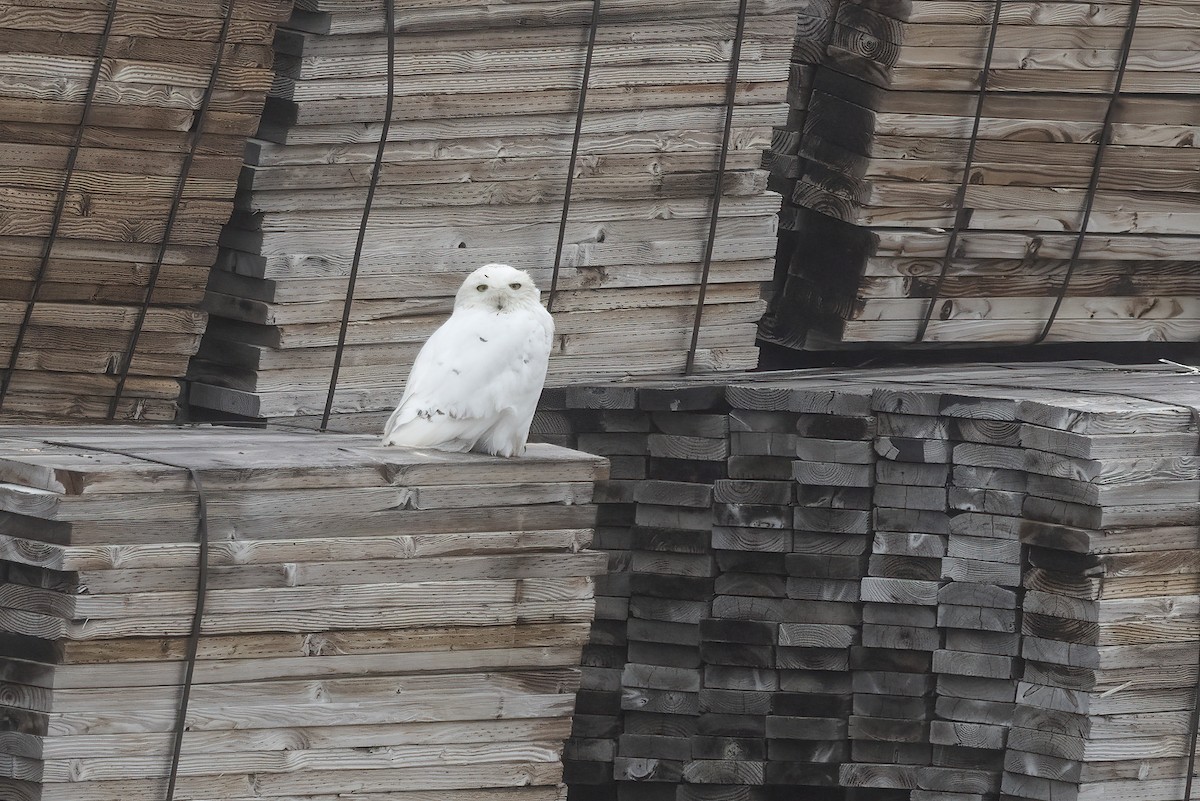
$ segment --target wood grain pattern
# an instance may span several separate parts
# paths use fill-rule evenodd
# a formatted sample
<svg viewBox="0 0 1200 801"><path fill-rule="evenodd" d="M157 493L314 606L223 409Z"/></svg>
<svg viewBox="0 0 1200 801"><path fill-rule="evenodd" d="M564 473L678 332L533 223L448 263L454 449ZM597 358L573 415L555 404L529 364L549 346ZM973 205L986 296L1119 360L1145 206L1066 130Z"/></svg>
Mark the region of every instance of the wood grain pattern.
<svg viewBox="0 0 1200 801"><path fill-rule="evenodd" d="M343 369L334 401L335 425L356 428L392 406L416 350L370 346L419 344L447 314L462 276L483 263L501 261L529 271L543 292L549 289L571 151L590 9L534 2L499 6L467 3L397 9L392 113L363 251ZM554 313L559 324L548 381L558 387L580 378L684 372L714 190L737 7L721 0L691 0L684 6L623 3L603 9L590 78ZM215 318L190 375L196 408L254 418L308 418L323 408L333 342L281 342L300 326L337 330L346 291L346 277L383 124L389 63L381 6L321 2L302 5L278 37L277 70L230 224L223 230L218 272L203 305ZM729 154L696 367L701 372L746 370L756 366L755 326L763 311L762 288L772 277L779 201L760 165L775 128L788 118L787 96L799 85L788 72L799 0L751 3L742 44ZM658 440L653 458L715 461L724 458L697 442ZM238 346L262 347L265 357L246 365ZM597 336L578 336L580 323Z"/></svg>
<svg viewBox="0 0 1200 801"><path fill-rule="evenodd" d="M1189 149L1198 123L1181 96L1198 38L1190 8L1165 3L1139 14L1127 55L1120 52L1130 6L1117 3L1084 11L1061 3L1019 3L1002 8L990 49L990 5L856 0L836 6L807 9L820 47L793 54L794 65L809 70L803 100L789 96L794 115L802 119L788 159L770 160L770 185L785 196L774 296L760 331L766 340L798 350L847 349L864 345L1025 344L1037 340L1051 315L1054 297L1065 297L1047 340L1060 343L1154 340L1188 342L1198 338L1189 288L1173 289L1175 254L1157 247L1163 238L1189 237L1195 159ZM928 265L935 275L948 268L936 288L909 275L884 241L901 234L909 245L924 235L944 236L954 226L963 231L954 253L942 246ZM1049 243L1065 234L1073 242L1088 208L1085 249L1067 279L1068 255ZM1152 279L1118 278L1102 246L1119 241L1128 252L1126 266ZM1144 323L1136 307L1161 311L1173 306L1172 323ZM1108 99L1123 60L1122 99L1108 116ZM1092 198L1088 191L1101 136L1107 139ZM966 243L979 235L1001 247L979 252ZM988 65L985 96L980 94L985 59ZM904 323L930 317L929 327ZM1186 271L1196 273L1193 252Z"/></svg>
<svg viewBox="0 0 1200 801"><path fill-rule="evenodd" d="M1130 792L1135 775L1175 788L1186 772L1186 726L1194 694L1197 579L1196 378L1169 367L1079 363L813 370L728 377L716 397L710 380L625 382L572 389L573 401L547 400L548 426L630 459L625 487L611 489L611 519L627 527L607 541L634 557L609 562L626 580L612 580L609 611L627 639L613 647L615 626L593 633L597 664L631 666L622 705L602 717L616 744L611 750L587 745L586 793L654 799L665 783L678 798L754 799L765 789L785 784L811 794L911 792L920 801L1027 799ZM672 436L726 442L728 457L701 482L697 460L651 455L651 436L659 453ZM603 669L586 704L612 703L615 666ZM629 417L590 418L598 407Z"/></svg>
<svg viewBox="0 0 1200 801"><path fill-rule="evenodd" d="M206 427L177 428L6 426L0 451L8 500L0 558L0 708L5 796L34 798L148 798L159 792L168 772L198 575L196 490L183 466L194 466L207 488L213 550L178 782L192 795L219 792L235 798L266 781L284 798L299 793L333 794L368 785L381 793L423 791L507 800L560 797L563 747L582 685L579 664L596 608L594 589L609 557L587 549L595 523L594 486L608 474L604 459L535 443L527 459L513 460L379 448L375 437ZM401 521L417 484L446 502L422 527ZM580 526L544 527L550 509L574 510Z"/></svg>
<svg viewBox="0 0 1200 801"><path fill-rule="evenodd" d="M147 391L147 379L181 379L198 342L183 340L159 322L164 316L189 315L196 321L192 334L203 332L203 284L215 258L220 226L230 217L245 138L254 133L273 76L271 42L276 24L290 13L286 3L254 1L234 10L225 46L218 51L224 8L209 1L166 13L145 3L124 4L115 12L104 53L98 52L108 7L101 3L5 3L1 9L0 151L0 209L5 279L0 282L0 300L14 316L2 367L15 369L14 391L2 409L6 421L105 419L112 388L96 384L127 369L132 377L116 410L119 421L170 421L182 384L166 392ZM134 319L143 302L149 306L148 324L133 356L127 353ZM15 329L30 302L36 323L14 358ZM219 58L220 69L207 113L200 119L201 102ZM172 202L192 143L196 144L177 210ZM82 117L92 68L98 67L96 90L86 121ZM151 288L150 273L161 248L164 267ZM35 285L44 250L49 256L41 285ZM80 141L68 176L68 160L75 138ZM80 341L80 327L90 328L91 342ZM62 213L54 219L60 196L64 199Z"/></svg>

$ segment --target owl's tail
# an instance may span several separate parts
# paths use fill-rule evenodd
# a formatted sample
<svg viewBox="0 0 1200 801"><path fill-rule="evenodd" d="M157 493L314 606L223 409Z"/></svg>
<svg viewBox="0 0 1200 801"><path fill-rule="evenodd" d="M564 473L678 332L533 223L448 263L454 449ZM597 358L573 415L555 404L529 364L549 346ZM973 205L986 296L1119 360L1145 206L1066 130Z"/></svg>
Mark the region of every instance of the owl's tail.
<svg viewBox="0 0 1200 801"><path fill-rule="evenodd" d="M473 418L454 417L438 411L422 414L402 404L392 415L385 427L382 442L383 446L400 446L430 448L453 452L469 452L489 429L488 422Z"/></svg>

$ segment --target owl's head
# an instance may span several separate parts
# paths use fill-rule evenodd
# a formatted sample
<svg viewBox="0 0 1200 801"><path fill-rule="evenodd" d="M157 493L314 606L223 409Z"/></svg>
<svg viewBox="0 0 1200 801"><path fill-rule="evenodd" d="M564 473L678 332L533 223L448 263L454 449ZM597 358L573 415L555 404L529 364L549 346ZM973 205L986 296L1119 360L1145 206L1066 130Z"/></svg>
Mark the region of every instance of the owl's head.
<svg viewBox="0 0 1200 801"><path fill-rule="evenodd" d="M455 308L478 308L500 312L537 306L540 302L540 293L527 273L504 264L492 263L480 267L468 276L458 291L455 300Z"/></svg>

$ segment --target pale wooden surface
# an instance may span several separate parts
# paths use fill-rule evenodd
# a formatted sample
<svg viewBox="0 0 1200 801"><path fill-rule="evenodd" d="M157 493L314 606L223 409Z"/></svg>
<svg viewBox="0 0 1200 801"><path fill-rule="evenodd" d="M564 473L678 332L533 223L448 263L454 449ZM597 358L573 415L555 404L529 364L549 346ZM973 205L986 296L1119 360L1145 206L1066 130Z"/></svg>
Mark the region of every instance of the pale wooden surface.
<svg viewBox="0 0 1200 801"><path fill-rule="evenodd" d="M13 799L150 798L165 786L198 577L197 494L185 465L197 469L204 484L211 544L205 606L178 784L191 797L235 798L267 785L283 796L354 793L362 787L500 801L559 799L563 742L570 732L580 657L594 612L593 585L608 558L589 549L595 524L594 487L608 472L603 459L540 443L515 459L379 447L377 437L239 428L0 427L0 684L3 688L0 793Z"/></svg>
<svg viewBox="0 0 1200 801"><path fill-rule="evenodd" d="M143 2L121 3L115 15L87 125L79 132L87 87L96 59L108 6L100 2L39 3L16 1L0 3L0 213L4 221L0 229L0 368L17 370L1 415L8 422L106 418L118 375L127 363L130 336L139 307L145 300L185 157L197 133L200 138L149 304L147 323L129 366L130 377L116 411L117 420L167 421L173 419L189 357L196 351L206 318L200 307L221 227L230 215L246 138L254 131L272 79L272 38L276 23L289 14L288 2L255 0L236 4L224 51L216 52L224 8L211 0L170 10ZM44 248L51 251L26 338L12 365L18 327L33 293ZM197 119L201 101L218 55L222 68L203 124ZM58 197L67 192L54 242L48 242ZM67 162L77 134L81 145L67 186Z"/></svg>
<svg viewBox="0 0 1200 801"><path fill-rule="evenodd" d="M396 403L417 348L446 317L463 276L484 262L504 262L529 271L548 300L587 39L590 4L453 3L397 8L394 107L367 232L333 410L338 427L365 430ZM557 387L585 377L683 372L691 334L721 139L737 3L693 0L679 3L619 3L602 7L554 311L558 325L547 383ZM207 412L261 419L311 418L323 411L355 241L383 122L388 66L381 4L308 4L300 8L279 39L278 73L257 139L252 142L234 219L222 234L223 251L204 306L214 317L192 370L192 405ZM750 3L741 57L728 163L695 368L700 372L747 370L756 366L755 327L764 310L763 288L773 275L779 196L769 189L761 161L773 128L788 117L789 63L799 0Z"/></svg>

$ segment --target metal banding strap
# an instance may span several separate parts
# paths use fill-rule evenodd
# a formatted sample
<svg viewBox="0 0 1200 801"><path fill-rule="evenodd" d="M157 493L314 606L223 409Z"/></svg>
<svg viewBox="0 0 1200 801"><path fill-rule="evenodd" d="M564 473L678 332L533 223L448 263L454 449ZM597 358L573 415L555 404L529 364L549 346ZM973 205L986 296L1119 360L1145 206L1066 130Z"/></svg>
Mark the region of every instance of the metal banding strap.
<svg viewBox="0 0 1200 801"><path fill-rule="evenodd" d="M39 293L46 279L51 253L56 240L75 170L76 163L90 117L119 0L111 0L100 37L92 70L86 90L79 123L74 133L65 165L65 178L58 195L52 217L51 226L42 248L39 264L24 312L10 354L8 364L0 378L0 410L2 410L17 367L17 362L23 348Z"/></svg>
<svg viewBox="0 0 1200 801"><path fill-rule="evenodd" d="M593 0L590 24L584 65L576 113L576 117L565 187L565 191L547 303L547 311L552 311L557 292L567 225L586 105L586 101L600 19L601 0Z"/></svg>
<svg viewBox="0 0 1200 801"><path fill-rule="evenodd" d="M40 441L48 445L118 455L187 472L197 493L197 541L198 547L196 600L186 647L184 676L176 716L171 757L165 801L174 801L187 717L201 633L209 575L209 535L207 497L198 470L193 467L178 464L122 450L47 439Z"/></svg>
<svg viewBox="0 0 1200 801"><path fill-rule="evenodd" d="M985 101L988 94L990 74L1003 8L1003 0L995 0L983 66L981 70L975 111L961 180L955 196L955 215L939 273L923 317L918 327L913 344L923 342L949 272L950 265L955 256L958 242L962 229L969 225L972 209L966 207L966 195L974 162Z"/></svg>
<svg viewBox="0 0 1200 801"><path fill-rule="evenodd" d="M1031 344L1040 344L1047 339L1067 294L1071 280L1081 254L1102 172L1104 154L1112 136L1112 127L1120 97L1142 0L1131 0L1129 12L1115 75L1113 88L1102 124L1089 182L1086 192L1080 223L1066 272L1057 292L1054 304L1043 329Z"/></svg>
<svg viewBox="0 0 1200 801"><path fill-rule="evenodd" d="M1187 767L1183 801L1192 801L1196 766L1196 752L1200 735L1200 638L1197 638L1197 658L1195 663L1197 671L1196 681L1193 687L1192 709L1189 717L1188 730L1188 738ZM1198 431L1198 442L1196 452L1197 460L1200 461L1200 405L1188 406L1192 414L1193 427ZM1196 525L1198 537L1197 547L1200 548L1200 519L1198 519ZM1200 518L1200 508L1198 509L1198 518Z"/></svg>
<svg viewBox="0 0 1200 801"><path fill-rule="evenodd" d="M333 364L319 430L327 430L333 407L346 340L357 280L367 228L391 126L395 99L395 51L396 41L394 0L383 0L384 24L387 37L387 94L381 130L360 222L355 248L350 268Z"/></svg>
<svg viewBox="0 0 1200 801"><path fill-rule="evenodd" d="M1189 717L1188 730L1188 738L1187 767L1183 801L1192 801L1196 763L1196 752L1200 735L1200 638L1197 638L1197 658L1195 663L1197 671L1196 682L1193 687L1192 709ZM1191 407L1194 423L1200 431L1200 407ZM1200 458L1200 444L1197 448L1197 457ZM1200 534L1200 521L1197 525L1198 534ZM1199 541L1196 547L1200 547Z"/></svg>
<svg viewBox="0 0 1200 801"><path fill-rule="evenodd" d="M195 468L187 467L187 471L197 491L198 509L197 529L198 555L198 572L196 590L196 601L187 646L185 672L174 732L168 786L165 797L166 801L174 800L184 735L186 731L186 719L194 677L203 620L208 579L209 547L207 500L199 474Z"/></svg>
<svg viewBox="0 0 1200 801"><path fill-rule="evenodd" d="M719 218L719 213L728 156L737 91L737 85L749 0L740 0L731 57L730 69L725 98L725 116L719 158L715 177L708 232L703 256L701 277L690 342L685 363L684 375L693 374L704 307L710 275Z"/></svg>

